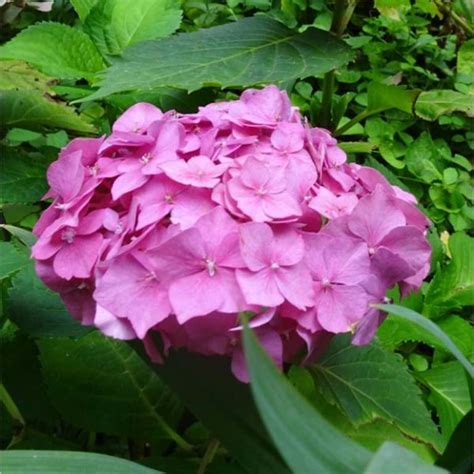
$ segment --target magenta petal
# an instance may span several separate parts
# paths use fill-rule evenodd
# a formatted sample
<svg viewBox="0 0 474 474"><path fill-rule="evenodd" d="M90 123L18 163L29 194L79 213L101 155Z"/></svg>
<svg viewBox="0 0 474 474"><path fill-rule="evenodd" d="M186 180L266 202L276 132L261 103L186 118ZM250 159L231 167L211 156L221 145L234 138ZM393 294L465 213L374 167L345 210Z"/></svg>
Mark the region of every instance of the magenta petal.
<svg viewBox="0 0 474 474"><path fill-rule="evenodd" d="M381 186L377 186L373 194L361 199L355 208L348 221L348 225L351 232L355 235L366 241L369 247L374 247L391 231L397 227L404 226L406 222L404 215L393 203L393 199L385 192Z"/></svg>
<svg viewBox="0 0 474 474"><path fill-rule="evenodd" d="M52 163L49 167L47 173L47 179L52 191L61 198L63 202L68 202L77 196L82 186L85 174L81 159L82 155L82 151L76 151L67 155L63 155L60 159Z"/></svg>
<svg viewBox="0 0 474 474"><path fill-rule="evenodd" d="M74 277L79 278L90 278L93 267L99 256L103 240L103 236L99 234L95 234L87 236L76 236L71 244L65 243L58 252L54 258L53 265L54 269L59 276L68 280Z"/></svg>
<svg viewBox="0 0 474 474"><path fill-rule="evenodd" d="M358 286L333 285L327 288L320 288L316 296L316 305L319 323L326 330L335 333L341 333L350 331L352 325L363 317L368 308L368 297L365 291Z"/></svg>
<svg viewBox="0 0 474 474"><path fill-rule="evenodd" d="M269 268L265 268L255 273L247 270L236 270L236 277L245 299L248 304L253 304L265 306L277 306L283 302L284 298L278 288L275 276L275 272Z"/></svg>
<svg viewBox="0 0 474 474"><path fill-rule="evenodd" d="M313 283L309 272L304 264L299 264L288 268L282 267L275 271L275 277L278 288L280 292L285 298L288 301L296 307L303 310L308 307L313 306L314 302Z"/></svg>
<svg viewBox="0 0 474 474"><path fill-rule="evenodd" d="M129 321L125 319L115 317L112 313L99 305L97 305L94 321L94 325L104 334L110 337L123 340L129 340L134 339L137 337Z"/></svg>
<svg viewBox="0 0 474 474"><path fill-rule="evenodd" d="M266 267L271 264L273 239L273 234L271 228L267 224L259 223L247 223L240 226L240 246L243 259L250 270L254 271L258 271Z"/></svg>

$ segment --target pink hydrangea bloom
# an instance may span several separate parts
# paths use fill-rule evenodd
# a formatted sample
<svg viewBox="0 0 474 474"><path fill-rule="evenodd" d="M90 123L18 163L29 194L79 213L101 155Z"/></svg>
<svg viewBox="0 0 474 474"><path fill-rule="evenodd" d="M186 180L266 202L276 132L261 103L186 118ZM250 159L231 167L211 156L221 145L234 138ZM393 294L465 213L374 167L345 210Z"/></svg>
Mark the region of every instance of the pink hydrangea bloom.
<svg viewBox="0 0 474 474"><path fill-rule="evenodd" d="M116 120L108 137L75 139L62 150L57 161L51 164L47 174L50 189L44 199L53 199L49 208L43 213L34 230L38 240L33 249L39 277L61 296L72 315L86 325L94 325L106 335L120 339L141 339L152 361L162 362L170 350L182 348L206 355L229 356L234 374L241 380L248 381L240 337L242 329L241 312L252 313L250 323L265 349L280 367L297 356L304 362L315 359L335 333L352 331L354 344L369 343L384 316L369 305L384 301L386 290L398 284L403 293L419 288L429 269L430 249L424 233L430 221L416 208L415 197L388 182L377 170L347 162L347 156L327 130L309 127L285 94L273 85L260 90L248 89L239 100L209 104L193 114L164 113L152 104L138 103ZM152 333L159 333L163 343L162 354L153 343Z"/></svg>

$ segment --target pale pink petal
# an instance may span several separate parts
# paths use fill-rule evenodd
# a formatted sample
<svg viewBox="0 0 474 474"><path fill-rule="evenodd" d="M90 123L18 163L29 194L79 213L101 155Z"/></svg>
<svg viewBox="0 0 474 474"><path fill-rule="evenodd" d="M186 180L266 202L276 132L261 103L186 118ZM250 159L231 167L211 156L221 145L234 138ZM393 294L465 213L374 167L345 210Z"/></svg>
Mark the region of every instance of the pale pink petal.
<svg viewBox="0 0 474 474"><path fill-rule="evenodd" d="M118 318L104 308L99 305L97 305L94 321L94 325L105 335L116 339L127 340L136 339L136 335L130 323L127 319Z"/></svg>
<svg viewBox="0 0 474 474"><path fill-rule="evenodd" d="M296 307L303 310L314 305L313 283L309 271L304 264L299 264L291 267L281 267L275 271L275 277L278 288L280 292L285 298L288 301Z"/></svg>
<svg viewBox="0 0 474 474"><path fill-rule="evenodd" d="M149 125L155 121L159 120L163 117L163 113L158 108L151 104L147 103L137 103L128 109L116 120L112 128L113 132L126 132L141 133L145 132Z"/></svg>
<svg viewBox="0 0 474 474"><path fill-rule="evenodd" d="M247 270L236 270L236 277L245 299L247 303L265 306L277 306L283 302L284 298L278 288L275 276L275 272L269 268L265 268L255 273Z"/></svg>
<svg viewBox="0 0 474 474"><path fill-rule="evenodd" d="M253 271L258 271L269 266L272 262L273 233L271 229L267 224L259 223L247 223L240 226L240 247L242 256L248 268Z"/></svg>
<svg viewBox="0 0 474 474"><path fill-rule="evenodd" d="M53 265L54 269L58 275L68 280L74 277L79 278L86 278L90 277L93 268L100 254L103 238L102 234L95 234L87 236L76 236L71 244L65 243L54 257Z"/></svg>

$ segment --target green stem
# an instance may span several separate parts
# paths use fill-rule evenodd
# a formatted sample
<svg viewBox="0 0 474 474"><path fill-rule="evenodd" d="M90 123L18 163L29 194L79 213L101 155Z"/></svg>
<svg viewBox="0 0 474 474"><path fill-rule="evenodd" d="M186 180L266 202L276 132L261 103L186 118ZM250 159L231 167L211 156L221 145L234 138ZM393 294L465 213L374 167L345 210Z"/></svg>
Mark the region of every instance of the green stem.
<svg viewBox="0 0 474 474"><path fill-rule="evenodd" d="M10 415L18 424L19 428L14 434L10 443L7 448L7 449L19 442L22 438L25 430L26 424L25 420L17 406L4 385L0 382L0 400L4 405L7 411Z"/></svg>
<svg viewBox="0 0 474 474"><path fill-rule="evenodd" d="M441 0L434 0L435 4L440 11L452 19L452 20L467 36L472 37L474 34L474 30L472 26L471 26L452 9L452 6L448 6Z"/></svg>
<svg viewBox="0 0 474 474"><path fill-rule="evenodd" d="M211 439L201 460L197 474L205 474L207 466L211 463L219 447L219 442L216 438Z"/></svg>
<svg viewBox="0 0 474 474"><path fill-rule="evenodd" d="M337 129L334 133L335 138L336 137L341 135L348 130L361 121L370 116L378 112L379 111L372 111L364 110L349 121L345 124Z"/></svg>
<svg viewBox="0 0 474 474"><path fill-rule="evenodd" d="M358 2L358 0L335 0L335 3L330 31L337 37L340 38L346 29L351 17ZM332 101L334 92L335 76L335 71L333 70L325 74L322 87L322 96L321 107L319 117L319 125L326 128L331 128L332 123Z"/></svg>

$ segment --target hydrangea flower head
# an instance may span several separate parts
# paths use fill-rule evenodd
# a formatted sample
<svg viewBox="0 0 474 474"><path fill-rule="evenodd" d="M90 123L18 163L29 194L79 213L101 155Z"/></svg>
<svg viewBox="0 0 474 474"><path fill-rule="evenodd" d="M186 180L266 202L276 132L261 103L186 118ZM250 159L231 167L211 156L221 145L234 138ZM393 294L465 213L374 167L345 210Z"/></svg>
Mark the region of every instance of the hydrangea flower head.
<svg viewBox="0 0 474 474"><path fill-rule="evenodd" d="M94 325L106 335L120 339L142 339L152 360L161 360L170 350L181 348L207 355L225 355L232 358L232 370L239 379L248 380L240 340L242 311L252 315L250 323L265 348L279 366L306 350L306 359L334 334L352 331L354 344L368 343L384 317L370 304L383 301L387 290L398 283L403 293L419 288L429 269L430 248L425 236L429 222L417 208L414 196L388 183L378 171L350 162L328 130L310 127L284 93L273 85L260 90L249 89L237 100L207 105L194 114L164 113L151 104L139 103L127 110L113 125L110 137L72 140L61 152L58 160L50 165L47 176L50 189L45 198L53 200L49 208L43 213L34 230L38 240L33 249L38 275L53 290L59 292L71 314L85 325ZM163 355L153 344L152 333L159 333L163 342Z"/></svg>

